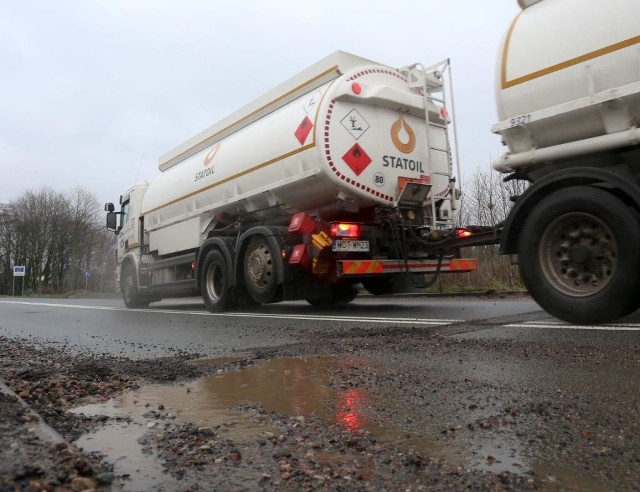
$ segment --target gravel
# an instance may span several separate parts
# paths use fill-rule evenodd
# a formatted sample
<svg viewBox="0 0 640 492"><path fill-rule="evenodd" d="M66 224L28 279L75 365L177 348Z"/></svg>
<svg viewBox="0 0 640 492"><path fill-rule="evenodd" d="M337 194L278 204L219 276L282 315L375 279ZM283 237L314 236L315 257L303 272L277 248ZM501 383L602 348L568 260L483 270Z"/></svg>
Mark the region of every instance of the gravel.
<svg viewBox="0 0 640 492"><path fill-rule="evenodd" d="M633 490L640 481L640 405L637 388L640 365L640 345L570 345L498 340L489 341L430 335L419 329L353 331L328 335L316 334L306 343L239 354L236 358L196 364L199 353L179 353L175 357L134 361L89 354L71 357L64 347L41 346L22 340L0 338L0 378L18 395L0 392L0 490L136 490L135 477L119 474L110 456L79 450L74 443L82 436L109 425L129 422L134 417L78 414L70 411L81 404L103 402L151 383L188 383L199 377L241 371L277 357L332 357L337 361L321 384L331 395L351 395L347 406L359 406L358 414L370 423L350 430L347 419L328 419L320 414L286 415L269 409L259 401L243 403L232 409L260 429L242 440L227 428L243 425L241 420L206 426L180 420L164 405L149 409L143 418L146 426L138 442L142 452L160 462L162 479L152 490L541 490ZM39 421L19 400L26 402L62 438L42 437L33 429Z"/></svg>

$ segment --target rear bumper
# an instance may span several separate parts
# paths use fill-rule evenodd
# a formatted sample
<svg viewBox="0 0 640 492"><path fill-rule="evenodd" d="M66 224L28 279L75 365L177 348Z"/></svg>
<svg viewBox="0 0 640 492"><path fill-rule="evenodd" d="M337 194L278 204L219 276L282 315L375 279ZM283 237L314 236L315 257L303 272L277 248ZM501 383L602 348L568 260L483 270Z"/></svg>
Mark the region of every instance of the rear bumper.
<svg viewBox="0 0 640 492"><path fill-rule="evenodd" d="M478 263L476 259L446 259L439 263L438 260L410 260L406 262L402 260L341 260L337 261L337 273L338 277L347 277L385 275L400 273L461 273L473 271L477 269Z"/></svg>

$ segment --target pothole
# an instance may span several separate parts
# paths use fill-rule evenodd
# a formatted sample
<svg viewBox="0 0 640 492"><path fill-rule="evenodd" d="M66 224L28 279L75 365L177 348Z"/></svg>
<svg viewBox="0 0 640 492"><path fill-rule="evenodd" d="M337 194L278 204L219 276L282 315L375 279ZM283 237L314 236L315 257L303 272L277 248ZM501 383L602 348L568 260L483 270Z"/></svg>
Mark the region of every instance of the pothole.
<svg viewBox="0 0 640 492"><path fill-rule="evenodd" d="M494 460L487 463L473 459L473 451L457 449L453 444L443 444L389 425L382 426L372 419L368 411L373 402L364 388L335 386L333 376L346 361L333 357L312 358L279 358L262 361L236 371L222 371L182 384L153 384L129 391L110 401L76 408L72 412L89 416L104 415L109 418L101 429L81 437L76 443L86 451L102 453L113 466L115 474L129 478L124 487L152 489L160 483L166 486L173 479L166 474L144 436L148 431L161 432L167 422L186 423L215 430L216 437L231 441L242 453L243 460L260 461L258 443L266 435L278 435L280 431L261 422L256 413L245 411L257 404L265 411L300 419L313 416L328 425L338 424L341 428L354 433L368 431L379 443L391 443L399 449L413 449L432 457L467 467L498 473L502 471L526 473L520 451L513 447L502 449L503 443L485 441L483 448L478 450L481 456L493 456ZM198 362L205 364L227 364L233 360L225 359ZM326 453L322 459L341 459ZM378 407L385 402L374 402Z"/></svg>

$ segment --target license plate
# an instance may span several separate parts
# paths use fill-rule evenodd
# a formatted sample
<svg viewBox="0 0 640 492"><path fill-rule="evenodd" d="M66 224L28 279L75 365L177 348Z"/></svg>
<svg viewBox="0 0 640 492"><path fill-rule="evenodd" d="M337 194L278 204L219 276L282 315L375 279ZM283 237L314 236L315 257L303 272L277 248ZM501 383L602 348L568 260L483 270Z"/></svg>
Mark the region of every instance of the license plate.
<svg viewBox="0 0 640 492"><path fill-rule="evenodd" d="M346 240L333 240L332 250L335 252L369 252L369 240Z"/></svg>

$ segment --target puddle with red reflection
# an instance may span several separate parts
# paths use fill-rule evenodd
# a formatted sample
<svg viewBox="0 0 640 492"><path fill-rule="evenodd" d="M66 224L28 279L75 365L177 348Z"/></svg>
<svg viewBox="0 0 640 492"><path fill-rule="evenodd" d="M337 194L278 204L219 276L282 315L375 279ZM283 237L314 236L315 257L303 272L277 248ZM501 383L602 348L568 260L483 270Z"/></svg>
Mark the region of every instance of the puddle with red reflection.
<svg viewBox="0 0 640 492"><path fill-rule="evenodd" d="M498 473L502 471L525 472L526 468L521 454L514 444L487 440L475 459L469 453L428 439L423 436L409 435L401 429L377 424L368 414L369 398L365 389L336 387L333 376L347 361L333 357L312 358L280 358L261 361L237 371L221 371L187 383L167 385L148 385L126 393L106 403L88 405L74 409L75 413L113 417L130 416L131 423L107 423L102 430L80 437L78 445L88 451L99 451L107 456L107 461L114 464L116 475L128 474L131 480L127 485L133 487L152 487L162 468L152 455L141 453L137 441L152 423L149 411L164 407L163 411L178 421L206 427L220 426L220 432L243 449L243 455L251 458L251 446L267 432L279 432L260 423L237 407L247 404L261 404L267 412L275 412L292 417L308 417L315 414L328 424L340 424L343 428L353 431L363 429L372 433L379 442L393 443L401 449L414 449L433 457L453 463ZM195 361L201 364L223 365L233 359ZM496 459L488 464L477 457L490 455Z"/></svg>

